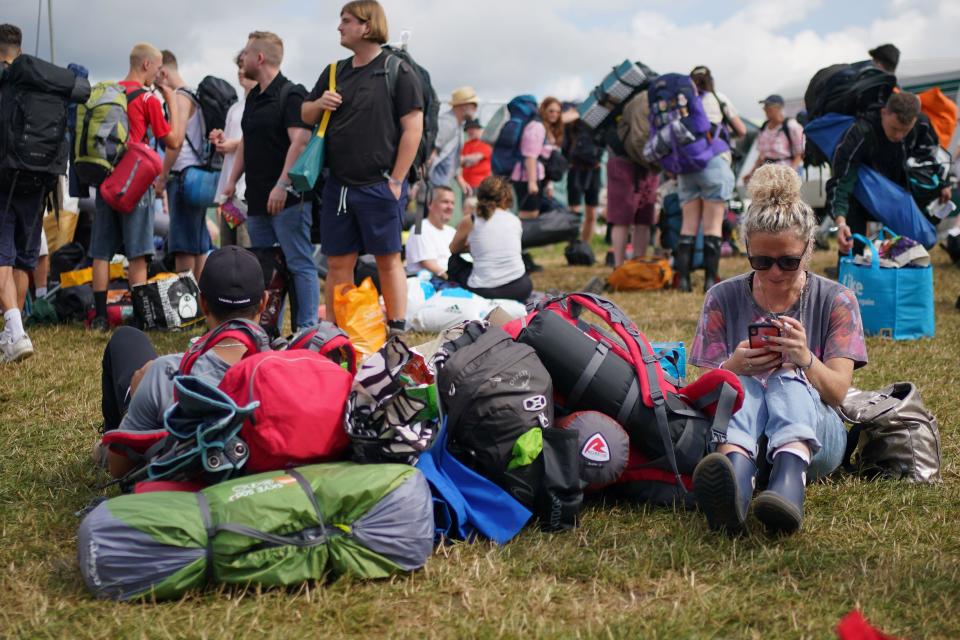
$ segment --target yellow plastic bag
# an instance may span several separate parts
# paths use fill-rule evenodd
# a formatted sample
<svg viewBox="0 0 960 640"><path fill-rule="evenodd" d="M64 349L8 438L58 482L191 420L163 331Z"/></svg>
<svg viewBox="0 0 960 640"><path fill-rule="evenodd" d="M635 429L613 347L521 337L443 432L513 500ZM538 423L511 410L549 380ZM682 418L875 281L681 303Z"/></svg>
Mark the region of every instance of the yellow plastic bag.
<svg viewBox="0 0 960 640"><path fill-rule="evenodd" d="M334 313L337 325L347 334L357 352L358 362L379 350L386 341L387 333L384 318L379 302L379 295L370 277L363 280L358 288L349 283L337 286L334 292Z"/></svg>
<svg viewBox="0 0 960 640"><path fill-rule="evenodd" d="M93 278L92 267L60 273L60 279L61 287L66 288L91 283ZM109 280L116 280L124 279L126 276L123 263L110 263L109 268Z"/></svg>

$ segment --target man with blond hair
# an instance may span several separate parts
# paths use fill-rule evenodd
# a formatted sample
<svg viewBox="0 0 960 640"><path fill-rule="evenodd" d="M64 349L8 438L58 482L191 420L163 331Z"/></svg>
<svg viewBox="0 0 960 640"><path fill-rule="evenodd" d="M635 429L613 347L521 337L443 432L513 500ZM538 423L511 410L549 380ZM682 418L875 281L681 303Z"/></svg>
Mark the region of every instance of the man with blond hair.
<svg viewBox="0 0 960 640"><path fill-rule="evenodd" d="M321 221L322 251L328 258L329 269L324 290L328 309L333 309L333 292L338 285L352 283L355 264L360 253L374 254L386 309L388 329L392 336L406 331L406 274L400 255L402 224L408 197L408 175L419 147L423 131L423 92L415 71L398 57L383 51L381 47L388 39L387 21L382 8L375 0L359 0L345 4L340 13L340 44L354 54L336 65L336 91L329 91L329 67L325 68L303 106L302 115L307 123L318 123L324 110L332 112L327 132L326 163L331 173L323 188Z"/></svg>
<svg viewBox="0 0 960 640"><path fill-rule="evenodd" d="M132 212L127 215L114 210L97 193L89 253L93 260L93 283L95 314L91 326L94 330L107 331L109 327L106 315L106 294L109 282L109 262L122 244L129 263L128 280L131 287L146 283L147 277L147 258L153 254L154 192L152 188L146 191ZM180 113L173 89L158 79L162 63L162 52L151 44L139 43L131 50L129 73L119 84L124 87L128 100L129 141L148 143L147 130L151 131L155 139L165 144L168 150L178 149L183 139L174 132L179 126ZM165 119L162 104L152 90L154 86L160 90L169 112L169 122Z"/></svg>
<svg viewBox="0 0 960 640"><path fill-rule="evenodd" d="M257 82L247 97L241 123L242 135L229 179L221 194L227 198L233 197L239 177L245 174L248 211L246 225L252 247L269 247L279 244L292 277L296 303L291 323L295 329L316 325L318 321L319 285L310 237L311 207L292 188L288 174L310 139L310 127L302 121L300 111L306 92L305 88L288 80L280 71L283 55L283 42L276 34L262 31L250 32L247 44L241 53L240 68L246 77Z"/></svg>

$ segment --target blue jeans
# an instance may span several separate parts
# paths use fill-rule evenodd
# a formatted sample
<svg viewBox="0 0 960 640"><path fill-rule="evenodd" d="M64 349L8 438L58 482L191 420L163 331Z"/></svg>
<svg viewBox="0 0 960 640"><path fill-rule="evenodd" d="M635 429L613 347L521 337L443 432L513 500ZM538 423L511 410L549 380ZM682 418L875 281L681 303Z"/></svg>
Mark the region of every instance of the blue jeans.
<svg viewBox="0 0 960 640"><path fill-rule="evenodd" d="M166 187L168 199L170 222L168 244L170 253L181 253L193 255L205 254L212 248L212 244L206 222L206 208L192 206L187 203L183 188L183 174L171 174Z"/></svg>
<svg viewBox="0 0 960 640"><path fill-rule="evenodd" d="M738 376L744 388L744 403L732 418L727 433L727 442L744 448L755 458L758 453L757 441L762 434L768 437L767 455L769 460L777 449L791 442L803 441L810 447L813 457L807 472L810 481L827 475L841 464L846 445L847 433L837 413L823 402L815 388L796 372L784 370L773 375L764 383L751 376Z"/></svg>
<svg viewBox="0 0 960 640"><path fill-rule="evenodd" d="M249 215L246 224L252 247L268 247L279 244L285 258L288 269L292 277L296 298L296 317L292 318L298 329L318 324L319 289L318 273L313 258L313 246L310 241L311 214L309 207L298 204L288 208L275 215Z"/></svg>

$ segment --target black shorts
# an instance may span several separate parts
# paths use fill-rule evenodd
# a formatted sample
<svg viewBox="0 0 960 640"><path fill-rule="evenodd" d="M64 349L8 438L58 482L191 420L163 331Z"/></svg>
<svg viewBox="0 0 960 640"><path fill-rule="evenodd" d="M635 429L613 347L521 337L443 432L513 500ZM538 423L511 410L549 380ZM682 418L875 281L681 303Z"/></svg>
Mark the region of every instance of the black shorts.
<svg viewBox="0 0 960 640"><path fill-rule="evenodd" d="M601 181L601 171L599 167L591 168L570 167L567 178L567 196L569 206L578 206L582 204L593 207L598 206Z"/></svg>

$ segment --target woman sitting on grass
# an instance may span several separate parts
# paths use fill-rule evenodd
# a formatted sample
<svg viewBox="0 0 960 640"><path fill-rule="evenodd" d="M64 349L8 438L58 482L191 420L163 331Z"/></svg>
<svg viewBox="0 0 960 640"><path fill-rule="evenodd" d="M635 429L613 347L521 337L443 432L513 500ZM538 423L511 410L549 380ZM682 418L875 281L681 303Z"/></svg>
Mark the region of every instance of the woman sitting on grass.
<svg viewBox="0 0 960 640"><path fill-rule="evenodd" d="M808 272L817 221L810 207L800 199L800 178L789 166L767 164L756 171L749 186L752 201L741 224L752 271L717 284L706 296L692 348L691 363L704 368L724 368L738 374L745 390L744 406L731 418L726 441L697 465L693 476L695 496L711 530L724 530L732 534L743 532L754 489L759 439L767 438L766 457L772 464L768 487L753 500L755 514L770 533L792 533L801 527L806 480L825 476L839 466L845 449L846 431L833 408L841 403L850 387L853 369L865 365L867 358L859 309L855 295L840 284ZM748 325L761 323L774 325L781 334L753 339L756 348L750 348Z"/></svg>
<svg viewBox="0 0 960 640"><path fill-rule="evenodd" d="M465 215L459 224L450 246L452 256L447 264L450 279L476 294L489 299L498 298L509 299L525 302L532 292L532 282L527 274L521 254L522 226L519 219L509 210L513 200L511 184L504 177L490 176L482 181L477 190L476 214ZM468 251L473 259L472 265L458 254Z"/></svg>

